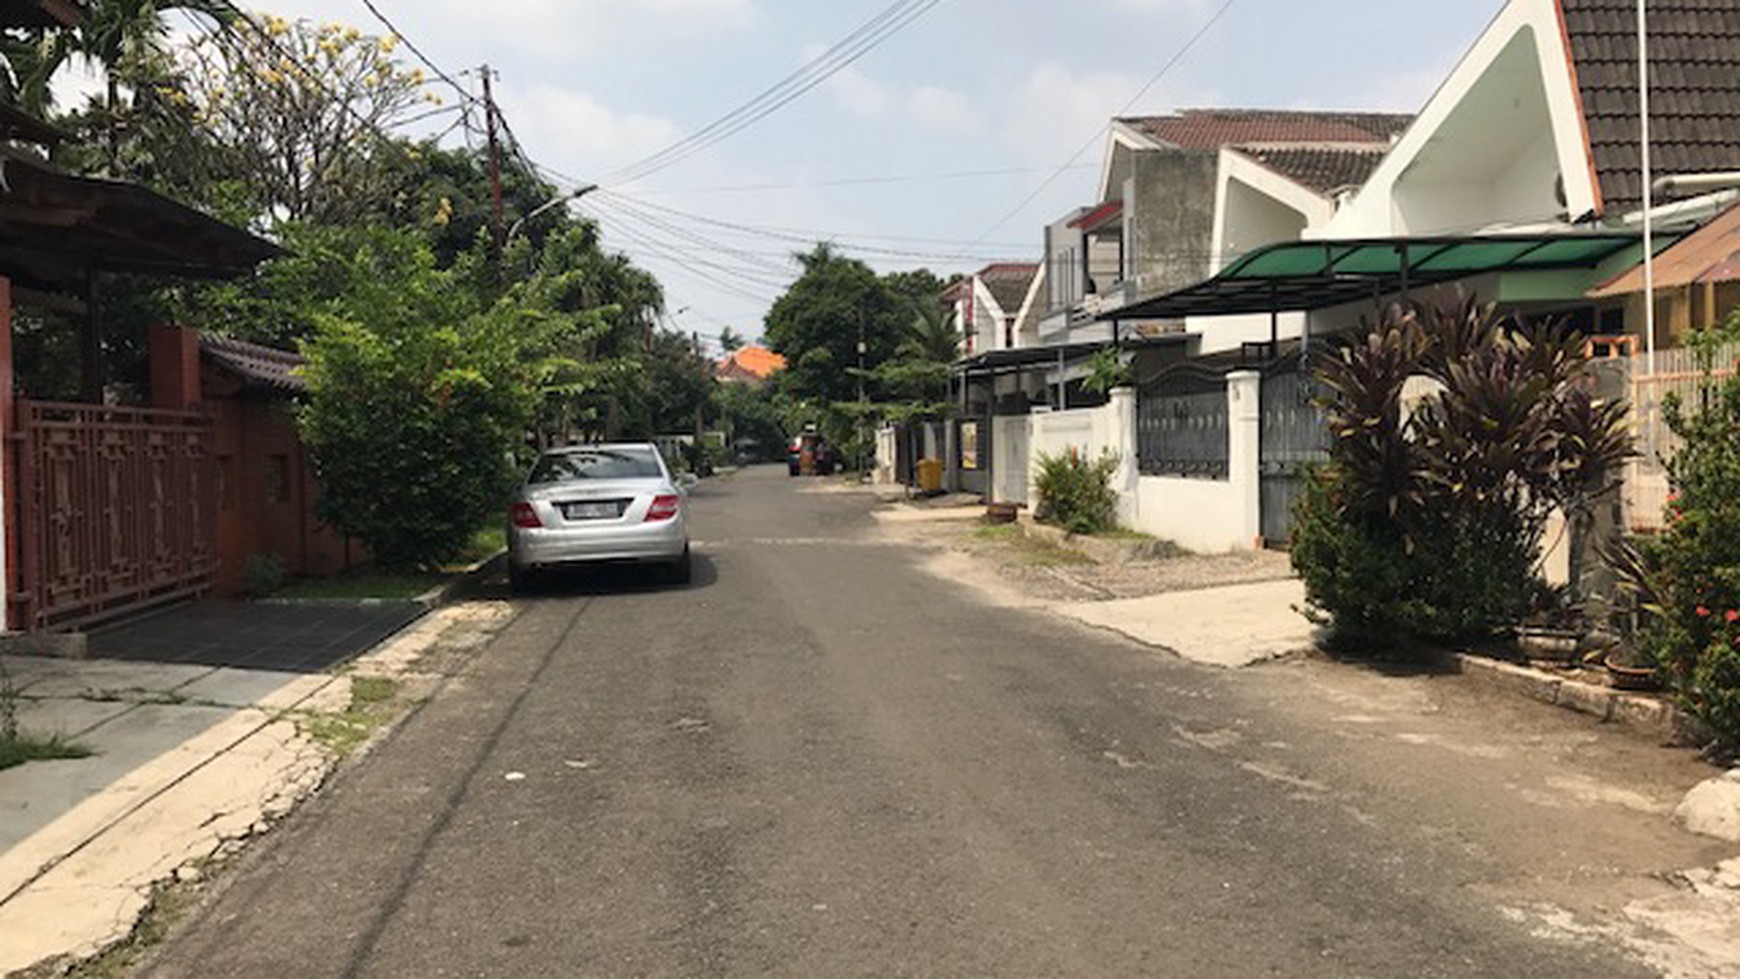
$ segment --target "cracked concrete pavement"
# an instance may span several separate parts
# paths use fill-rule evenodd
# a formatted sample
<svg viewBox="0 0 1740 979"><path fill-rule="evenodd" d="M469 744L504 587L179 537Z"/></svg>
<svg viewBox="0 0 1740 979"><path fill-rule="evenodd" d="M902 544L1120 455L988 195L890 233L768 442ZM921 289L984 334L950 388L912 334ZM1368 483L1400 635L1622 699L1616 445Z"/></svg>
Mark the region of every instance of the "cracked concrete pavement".
<svg viewBox="0 0 1740 979"><path fill-rule="evenodd" d="M171 664L9 657L7 664L19 696L19 725L29 733L58 734L94 750L89 758L32 762L0 773L0 976L46 963L66 964L98 953L129 936L160 882L199 876L206 861L225 856L250 837L263 832L323 783L341 759L308 732L307 719L348 707L353 678L375 676L394 678L406 703L428 694L444 675L448 659L479 649L510 612L502 604L468 603L438 610L338 673L298 674Z"/></svg>

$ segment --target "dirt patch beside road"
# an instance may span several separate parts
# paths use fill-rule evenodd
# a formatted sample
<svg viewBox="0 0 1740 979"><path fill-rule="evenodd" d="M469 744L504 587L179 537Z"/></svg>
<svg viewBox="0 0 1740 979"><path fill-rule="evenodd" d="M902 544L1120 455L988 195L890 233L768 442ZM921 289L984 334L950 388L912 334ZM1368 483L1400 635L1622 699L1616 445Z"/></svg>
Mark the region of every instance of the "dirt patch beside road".
<svg viewBox="0 0 1740 979"><path fill-rule="evenodd" d="M1216 554L1183 554L1158 560L1121 563L1099 563L1080 551L1028 537L1018 525L989 525L976 522L888 522L883 523L883 532L908 542L973 560L966 562L950 562L952 566L975 565L994 578L997 591L1040 602L1113 600L1227 585L1286 579L1292 575L1287 554L1265 550Z"/></svg>

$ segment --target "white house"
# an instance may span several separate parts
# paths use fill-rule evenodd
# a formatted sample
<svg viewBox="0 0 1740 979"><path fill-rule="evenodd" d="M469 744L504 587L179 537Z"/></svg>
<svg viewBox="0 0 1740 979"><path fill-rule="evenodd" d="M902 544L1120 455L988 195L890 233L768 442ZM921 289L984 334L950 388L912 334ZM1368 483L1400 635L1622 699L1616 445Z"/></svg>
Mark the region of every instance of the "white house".
<svg viewBox="0 0 1740 979"><path fill-rule="evenodd" d="M1159 152L1166 136L1124 120L1115 124L1102 179L1102 203L1053 224L1047 235L1048 307L1040 338L1080 336L1113 320L1129 331L1183 328L1194 361L1130 405L1103 408L1134 420L1109 448L1141 463L1120 475L1129 523L1203 550L1249 545L1284 534L1287 474L1312 451L1312 414L1294 374L1266 367L1307 337L1349 328L1389 300L1451 283L1519 312L1567 316L1588 332L1642 331L1637 303L1591 298L1592 288L1639 262L1642 192L1635 0L1510 0L1416 116L1371 139L1347 139L1320 132L1277 141L1246 134L1212 143L1212 164L1178 143L1165 192L1190 199L1174 207L1170 226L1143 225L1144 154ZM1651 9L1651 123L1656 175L1740 171L1740 0L1706 0ZM1734 197L1722 192L1656 203L1655 222L1670 235L1712 215ZM1034 446L1061 419L1031 425ZM1194 262L1199 272L1185 281L1173 280ZM1078 434L1107 427L1072 425Z"/></svg>

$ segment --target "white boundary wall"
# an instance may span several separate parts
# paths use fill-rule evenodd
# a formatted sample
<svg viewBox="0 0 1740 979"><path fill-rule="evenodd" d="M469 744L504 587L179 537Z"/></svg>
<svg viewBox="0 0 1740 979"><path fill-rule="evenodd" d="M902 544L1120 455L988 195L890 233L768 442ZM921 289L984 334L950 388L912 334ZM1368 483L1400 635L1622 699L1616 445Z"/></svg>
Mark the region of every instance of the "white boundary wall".
<svg viewBox="0 0 1740 979"><path fill-rule="evenodd" d="M1228 419L1228 478L1214 479L1161 476L1141 476L1138 481L1135 529L1199 552L1220 552L1260 548L1260 515L1259 422L1260 374L1249 370L1227 374Z"/></svg>
<svg viewBox="0 0 1740 979"><path fill-rule="evenodd" d="M1125 389L1114 391L1106 406L993 419L993 501L1038 503L1033 487L1034 470L1041 454L1058 455L1074 450L1091 460L1110 450L1120 458L1112 485L1119 498L1119 521L1123 525L1200 552L1220 552L1260 547L1258 450L1260 375L1252 371L1228 374L1229 424L1229 478L1220 480L1138 475L1135 392Z"/></svg>

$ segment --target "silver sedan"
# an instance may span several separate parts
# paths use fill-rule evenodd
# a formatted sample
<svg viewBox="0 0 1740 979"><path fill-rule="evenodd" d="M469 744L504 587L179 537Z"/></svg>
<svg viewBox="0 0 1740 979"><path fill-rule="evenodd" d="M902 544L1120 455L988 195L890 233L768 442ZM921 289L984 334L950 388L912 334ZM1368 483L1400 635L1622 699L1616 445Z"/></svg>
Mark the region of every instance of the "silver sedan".
<svg viewBox="0 0 1740 979"><path fill-rule="evenodd" d="M670 582L685 585L691 578L691 560L687 527L687 481L674 478L656 447L648 442L575 446L549 450L540 456L508 510L509 584L518 591L537 570L609 562L659 564Z"/></svg>

